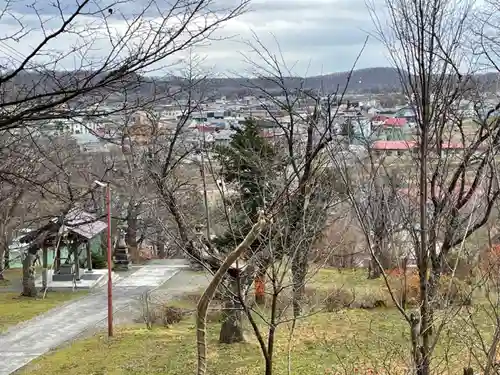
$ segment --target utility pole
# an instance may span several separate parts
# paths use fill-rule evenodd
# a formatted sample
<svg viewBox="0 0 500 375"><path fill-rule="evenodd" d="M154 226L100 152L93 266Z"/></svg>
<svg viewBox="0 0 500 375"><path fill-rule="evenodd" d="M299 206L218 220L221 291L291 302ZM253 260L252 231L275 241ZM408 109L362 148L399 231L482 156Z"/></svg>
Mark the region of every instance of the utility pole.
<svg viewBox="0 0 500 375"><path fill-rule="evenodd" d="M202 130L203 137L202 146L200 151L201 159L201 167L200 169L202 180L204 199L205 212L206 226L206 231L207 241L210 241L210 218L208 202L208 197L206 180L205 165L204 153L206 149L205 134Z"/></svg>
<svg viewBox="0 0 500 375"><path fill-rule="evenodd" d="M107 263L108 269L107 292L107 309L108 317L107 315L108 331L108 337L113 337L113 308L112 285L112 241L111 234L112 236L111 227L111 193L110 182L106 183L99 181L93 182L100 187L105 188L106 194L107 227Z"/></svg>

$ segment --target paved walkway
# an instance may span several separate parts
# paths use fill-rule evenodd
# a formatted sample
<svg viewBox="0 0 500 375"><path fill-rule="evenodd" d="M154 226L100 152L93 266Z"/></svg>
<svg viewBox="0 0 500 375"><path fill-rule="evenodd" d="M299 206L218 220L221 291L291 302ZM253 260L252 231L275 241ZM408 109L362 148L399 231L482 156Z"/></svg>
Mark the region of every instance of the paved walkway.
<svg viewBox="0 0 500 375"><path fill-rule="evenodd" d="M106 287L104 289L83 298L54 309L48 312L9 330L4 335L0 335L0 375L8 375L29 363L29 362L79 335L83 332L94 327L107 317L107 304ZM118 310L126 307L144 293L161 285L174 276L181 268L161 265L148 265L141 268L127 277L118 281L114 286L113 291L114 309Z"/></svg>

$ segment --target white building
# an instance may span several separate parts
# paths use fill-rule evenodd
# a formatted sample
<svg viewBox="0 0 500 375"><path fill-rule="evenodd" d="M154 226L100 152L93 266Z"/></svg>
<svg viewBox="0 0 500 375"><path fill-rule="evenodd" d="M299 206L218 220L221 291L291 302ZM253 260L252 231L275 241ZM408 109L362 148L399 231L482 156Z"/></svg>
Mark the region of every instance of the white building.
<svg viewBox="0 0 500 375"><path fill-rule="evenodd" d="M75 118L73 119L58 119L52 120L43 126L44 131L50 134L56 135L57 134L61 135L66 134L94 134L98 131L98 126L97 122L81 118Z"/></svg>

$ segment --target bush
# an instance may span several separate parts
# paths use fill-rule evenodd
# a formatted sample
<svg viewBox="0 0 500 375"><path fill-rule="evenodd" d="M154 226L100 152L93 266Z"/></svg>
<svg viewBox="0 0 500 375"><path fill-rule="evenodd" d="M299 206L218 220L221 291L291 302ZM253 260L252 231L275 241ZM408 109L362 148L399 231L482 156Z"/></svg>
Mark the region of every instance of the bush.
<svg viewBox="0 0 500 375"><path fill-rule="evenodd" d="M344 288L341 289L335 288L328 290L328 294L324 301L324 304L326 311L331 312L336 311L343 308L348 308L354 302L355 298L352 292Z"/></svg>
<svg viewBox="0 0 500 375"><path fill-rule="evenodd" d="M92 253L92 268L95 269L103 269L107 268L107 261L106 256L103 255L99 253ZM81 260L80 263L80 267L84 268L88 267L87 266L86 260Z"/></svg>
<svg viewBox="0 0 500 375"><path fill-rule="evenodd" d="M455 277L453 279L447 275L442 275L438 287L438 303L440 307L447 303L466 305L471 304L470 287L468 286L466 281L462 281ZM417 306L420 302L420 280L418 274L413 273L411 274L407 274L406 279L401 275L396 277L392 276L390 278L390 282L391 290L399 302L403 303L406 297L406 306Z"/></svg>
<svg viewBox="0 0 500 375"><path fill-rule="evenodd" d="M94 269L102 269L107 268L107 260L105 256L101 254L93 254L92 257L92 265Z"/></svg>
<svg viewBox="0 0 500 375"><path fill-rule="evenodd" d="M165 327L168 327L174 324L182 321L184 317L188 314L188 311L180 308L166 305L158 304L160 305L151 306L143 312L144 316L142 317L145 322L150 327L155 324L161 324Z"/></svg>
<svg viewBox="0 0 500 375"><path fill-rule="evenodd" d="M480 271L481 275L489 281L493 281L496 285L498 282L498 276L500 273L500 245L496 245L491 248L485 251L481 255L478 270L476 271Z"/></svg>
<svg viewBox="0 0 500 375"><path fill-rule="evenodd" d="M413 272L414 273L407 273L406 277L402 274L395 275L390 277L389 283L391 288L391 291L398 302L402 304L406 303L407 306L415 306L419 304L420 300L420 280L418 274Z"/></svg>
<svg viewBox="0 0 500 375"><path fill-rule="evenodd" d="M388 297L386 293L381 292L379 293L367 293L359 296L356 300L351 306L356 308L363 309L367 309L384 308L390 306L391 302Z"/></svg>
<svg viewBox="0 0 500 375"><path fill-rule="evenodd" d="M162 322L165 327L169 326L173 324L181 322L186 314L186 311L180 308L168 306L164 306L163 308L162 315Z"/></svg>
<svg viewBox="0 0 500 375"><path fill-rule="evenodd" d="M322 306L327 295L327 291L318 288L312 287L307 287L306 285L304 292L304 299L303 303L307 304L311 308ZM289 295L281 296L285 298L281 298L281 304L290 306L293 298L293 293L291 289L289 291ZM270 306L270 303L266 304L266 305Z"/></svg>
<svg viewBox="0 0 500 375"><path fill-rule="evenodd" d="M455 253L451 253L446 257L445 270L445 274L451 274L454 270L454 277L460 280L469 281L473 274L474 268L476 267L477 263L473 258L469 257L459 256Z"/></svg>
<svg viewBox="0 0 500 375"><path fill-rule="evenodd" d="M463 305L468 305L472 304L472 300L470 291L470 287L463 281L456 278L452 278L446 275L441 276L438 288L438 296L440 305L450 304Z"/></svg>

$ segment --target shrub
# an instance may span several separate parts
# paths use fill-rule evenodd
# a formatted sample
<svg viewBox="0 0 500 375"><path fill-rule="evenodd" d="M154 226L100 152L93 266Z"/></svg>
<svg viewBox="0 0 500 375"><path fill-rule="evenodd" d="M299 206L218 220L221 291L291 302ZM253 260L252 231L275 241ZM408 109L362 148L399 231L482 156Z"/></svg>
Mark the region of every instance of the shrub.
<svg viewBox="0 0 500 375"><path fill-rule="evenodd" d="M324 306L325 304L326 311L331 312L344 308L348 308L354 302L355 298L352 292L344 288L338 289L339 288L334 288L329 290L327 295L324 301Z"/></svg>
<svg viewBox="0 0 500 375"><path fill-rule="evenodd" d="M103 269L107 268L107 257L99 253L92 253L92 268L95 269ZM84 260L80 260L80 267L82 268L86 268L87 266L87 261L85 258Z"/></svg>
<svg viewBox="0 0 500 375"><path fill-rule="evenodd" d="M162 322L165 327L167 327L173 324L181 322L186 314L186 311L182 309L177 307L167 306L163 306L162 313Z"/></svg>
<svg viewBox="0 0 500 375"><path fill-rule="evenodd" d="M465 305L470 305L472 301L470 289L466 282L446 275L441 276L438 288L438 295L439 301L441 305L446 303L450 304Z"/></svg>
<svg viewBox="0 0 500 375"><path fill-rule="evenodd" d="M145 322L148 329L152 328L153 325L160 324L164 326L164 327L168 327L183 320L185 316L189 315L191 311L177 307L166 305L168 304L151 304L149 301L143 300L144 303L141 320Z"/></svg>
<svg viewBox="0 0 500 375"><path fill-rule="evenodd" d="M93 253L92 256L92 265L93 269L103 269L107 268L107 260L105 256L99 253Z"/></svg>
<svg viewBox="0 0 500 375"><path fill-rule="evenodd" d="M384 308L390 306L391 302L388 297L390 297L385 293L381 292L377 293L367 293L359 296L356 300L351 306L352 307L363 309L367 309Z"/></svg>
<svg viewBox="0 0 500 375"><path fill-rule="evenodd" d="M187 311L180 308L166 305L159 305L152 309L153 314L151 324L160 323L165 327L169 327L173 324L178 323L182 321L185 315L187 315Z"/></svg>
<svg viewBox="0 0 500 375"><path fill-rule="evenodd" d="M405 274L400 274L394 275L389 277L389 282L392 292L399 303L408 305L409 306L413 306L417 305L420 301L420 280L418 274L414 272Z"/></svg>
<svg viewBox="0 0 500 375"><path fill-rule="evenodd" d="M496 245L491 248L485 251L481 255L479 266L479 271L487 280L492 281L496 284L498 283L498 276L500 273L500 245Z"/></svg>
<svg viewBox="0 0 500 375"><path fill-rule="evenodd" d="M473 258L469 257L460 256L455 253L450 253L446 258L445 269L445 273L449 275L454 271L454 277L460 280L468 281L472 277L474 269L477 263Z"/></svg>
<svg viewBox="0 0 500 375"><path fill-rule="evenodd" d="M323 305L324 301L328 294L328 292L319 288L311 287L305 287L304 294L304 303L308 305L311 309ZM290 295L284 296L282 304L287 304L291 306L291 302L293 297L292 295L293 293L291 289L289 289ZM270 306L270 302L268 305Z"/></svg>

